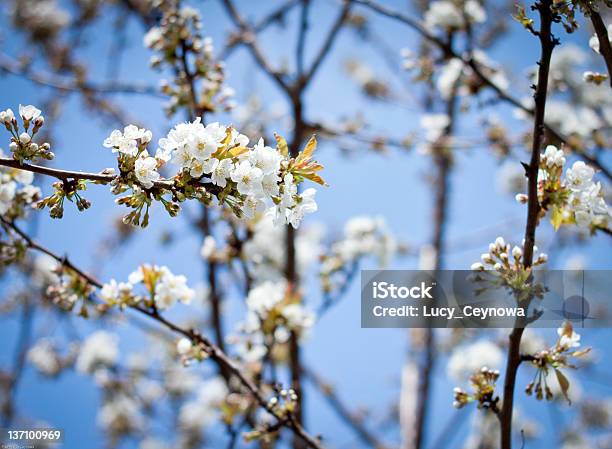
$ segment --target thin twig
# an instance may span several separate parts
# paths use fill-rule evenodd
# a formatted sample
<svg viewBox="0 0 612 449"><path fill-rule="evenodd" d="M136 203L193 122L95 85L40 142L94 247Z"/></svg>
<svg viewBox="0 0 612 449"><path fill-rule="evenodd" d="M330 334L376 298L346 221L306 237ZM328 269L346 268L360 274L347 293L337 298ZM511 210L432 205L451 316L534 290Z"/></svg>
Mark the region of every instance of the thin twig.
<svg viewBox="0 0 612 449"><path fill-rule="evenodd" d="M240 29L242 41L247 47L255 60L263 71L269 75L278 85L283 90L288 93L289 87L284 78L282 73L274 69L269 63L262 52L256 40L256 34L246 21L240 15L232 0L221 0L227 12L236 25Z"/></svg>
<svg viewBox="0 0 612 449"><path fill-rule="evenodd" d="M0 54L0 72L4 72L16 76L22 77L36 84L67 92L79 92L103 94L131 94L148 95L160 98L166 98L157 87L119 82L96 83L76 80L69 80L65 78L42 72L38 70L34 71L27 67L22 66L5 55Z"/></svg>
<svg viewBox="0 0 612 449"><path fill-rule="evenodd" d="M304 76L305 79L297 81L306 84L313 78L325 59L332 47L340 30L348 17L350 10L352 0L345 0L342 8L340 12L322 45L310 68Z"/></svg>

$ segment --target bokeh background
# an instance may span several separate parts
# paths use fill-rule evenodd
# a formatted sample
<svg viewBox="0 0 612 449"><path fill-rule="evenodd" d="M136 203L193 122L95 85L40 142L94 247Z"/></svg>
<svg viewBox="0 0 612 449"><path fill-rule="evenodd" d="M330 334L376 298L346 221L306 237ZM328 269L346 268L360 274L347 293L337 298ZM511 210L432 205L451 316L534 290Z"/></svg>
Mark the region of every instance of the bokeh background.
<svg viewBox="0 0 612 449"><path fill-rule="evenodd" d="M397 239L416 251L394 258L388 268L419 268L418 248L430 240L432 231L431 158L414 150L391 148L376 153L367 145L352 145L348 152L339 141L321 138L318 153L329 187L318 189L319 212L306 218L303 227L320 226L327 240L339 234L348 218L359 215L382 216ZM349 29L343 31L306 95L305 108L309 120L330 123L361 113L373 133L400 138L411 133L421 137L419 87L402 68L401 48L413 47L419 36L403 25L357 8L366 16L387 48L386 56ZM410 342L405 329L361 329L359 311L359 281L358 277L343 297L315 327L303 349L306 363L338 387L339 394L355 409L367 409L366 421L391 445L399 442L397 427L390 418L399 393L401 371ZM92 186L86 194L94 205L83 214L68 206L63 220L53 220L40 211L27 226L38 240L104 279L123 279L141 263L165 264L175 273L185 274L193 287L204 279L204 266L199 254L202 241L182 215L173 219L155 207L149 228L137 231L128 242L108 257L100 257L100 242L113 233L113 224L121 212L106 187ZM495 116L511 130L527 129L530 123L518 119L514 110L501 102L460 112L456 134L476 144L457 150L451 180L444 268L467 269L499 234L516 243L521 241L527 209L499 189L501 159L493 154L483 138L482 119ZM65 449L104 447L104 441L95 421L100 396L91 379L69 371L56 380L44 379L28 366L16 392L20 412L65 430ZM164 75L149 68L150 51L142 46L143 25L133 18L125 22L121 52L113 50L114 25L123 11L110 6L80 38L85 43L78 56L89 63L91 80L104 82L110 73L118 79L156 86ZM114 157L101 143L117 125L92 113L76 94L64 93L67 98L54 126L53 148L56 154L53 166L94 172L114 165ZM245 47L237 47L226 61L229 85L235 88L237 107L233 113L214 114L214 120L237 124L244 105L256 97L273 118L268 127L284 135L291 135L291 122L287 100L258 68ZM538 229L538 247L551 255L549 268L562 269L577 265L590 269L609 269L612 263L610 240L605 234L582 242L569 233L556 236L547 222ZM436 362L432 402L428 422L427 443L432 446L450 422L453 429L442 448L461 448L478 411L472 408L457 411L451 407L453 382L448 378L445 355ZM503 66L511 82L514 97L529 96L527 72L538 58L538 44L507 12L508 34L490 49L489 56ZM539 424L539 437L524 447L555 447L559 431L575 416L569 406L537 402L520 391L534 372L523 366L517 387L518 407L528 420ZM583 395L604 396L612 395L611 330L601 329L581 332L584 345L592 346L598 363L576 376ZM306 421L309 431L322 434L331 447L347 448L363 447L341 420L326 405L319 392L306 383ZM163 110L164 98L118 93L112 97L133 120L154 131L154 142L184 117L167 117ZM52 89L8 73L0 77L0 107L17 109L19 103L41 105L41 99L58 94ZM286 24L272 26L258 37L270 60L292 68L297 9L287 15ZM217 50L222 49L233 26L218 1L187 2L203 12L204 34L212 36ZM399 100L377 101L365 96L346 70L347 60L358 60L394 92ZM306 58L312 58L339 7L335 1L313 1ZM11 32L9 1L4 0L0 22L1 52L14 58L29 47L21 34ZM10 367L20 329L18 316L3 316L0 327L0 365ZM123 354L142 351L146 343L138 329L122 325L120 346ZM281 3L277 1L237 1L243 16L254 21ZM228 329L245 314L239 293L233 291L224 311ZM582 29L570 36L558 30L564 45L578 45L587 54L590 31ZM309 301L316 305L321 298L315 269L304 281ZM86 336L93 328L89 322L76 320L76 332ZM223 428L218 428L209 447L224 447ZM415 9L400 0L383 3L409 13ZM54 326L39 322L38 333L55 333ZM478 338L494 340L506 331L489 331ZM48 179L37 179L45 193L50 189ZM378 267L376 259L365 261L361 268ZM195 366L186 369L207 373L208 367ZM554 329L542 332L553 344ZM0 147L8 148L8 135L3 135ZM179 318L186 308L179 306L173 313ZM134 441L125 441L121 447L136 447ZM528 158L520 150L514 160ZM11 279L4 279L3 288L10 288ZM70 2L58 2L69 12ZM603 162L612 163L608 154Z"/></svg>

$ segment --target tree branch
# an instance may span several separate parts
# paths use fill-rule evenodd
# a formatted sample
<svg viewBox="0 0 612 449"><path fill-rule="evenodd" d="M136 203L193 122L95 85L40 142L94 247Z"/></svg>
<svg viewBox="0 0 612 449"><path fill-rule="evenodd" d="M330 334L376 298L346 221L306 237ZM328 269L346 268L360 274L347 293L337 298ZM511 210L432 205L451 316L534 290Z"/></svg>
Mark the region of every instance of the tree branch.
<svg viewBox="0 0 612 449"><path fill-rule="evenodd" d="M331 49L342 26L346 20L350 11L351 4L353 0L344 0L344 3L340 12L337 18L329 32L325 40L313 62L310 68L307 72L302 81L298 78L298 83L302 83L305 85L313 78L320 66Z"/></svg>
<svg viewBox="0 0 612 449"><path fill-rule="evenodd" d="M602 19L601 15L597 11L591 10L590 15L592 23L599 41L599 52L603 58L608 71L608 77L611 87L612 85L612 48L606 26Z"/></svg>
<svg viewBox="0 0 612 449"><path fill-rule="evenodd" d="M188 338L192 341L202 345L208 355L221 369L226 370L236 377L240 383L256 401L259 406L265 410L275 418L279 427L287 427L297 436L302 439L307 446L313 449L323 449L319 439L309 435L303 427L294 419L293 415L283 416L276 412L268 402L263 392L257 388L253 381L246 377L241 371L240 367L223 351L196 330L183 328L165 318L156 310L150 310L141 306L130 306L129 308L157 322L175 333ZM15 224L0 217L3 224L13 230L25 241L28 248L47 254L63 266L70 269L80 276L92 286L98 289L102 289L102 283L78 268L65 257L60 256L35 241Z"/></svg>
<svg viewBox="0 0 612 449"><path fill-rule="evenodd" d="M540 26L538 35L541 48L541 58L539 62L538 80L534 96L535 104L533 137L531 159L527 170L528 180L528 211L523 252L523 263L526 268L532 266L535 241L536 228L539 220L540 206L538 199L538 175L540 159L540 152L544 142L545 123L544 122L551 56L558 41L552 34L552 25L555 19L555 14L551 11L552 0L541 0L534 4L540 15ZM502 408L499 415L501 426L500 444L502 449L512 449L512 423L514 392L518 368L521 362L520 345L524 330L525 322L517 317L517 322L509 337L509 343L504 384Z"/></svg>
<svg viewBox="0 0 612 449"><path fill-rule="evenodd" d="M278 85L283 91L288 92L289 88L281 72L278 71L272 68L260 49L256 39L256 35L254 31L245 20L241 17L232 0L222 0L222 3L230 17L238 27L242 35L242 40L249 50L255 60L263 71L269 75Z"/></svg>
<svg viewBox="0 0 612 449"><path fill-rule="evenodd" d="M160 98L165 98L158 88L153 86L142 85L118 82L111 82L100 84L76 80L68 80L63 77L59 77L52 74L46 74L39 71L33 71L28 68L21 65L16 61L9 59L7 55L0 54L0 72L4 72L16 76L22 77L36 84L67 92L81 92L103 94L133 94L148 95Z"/></svg>

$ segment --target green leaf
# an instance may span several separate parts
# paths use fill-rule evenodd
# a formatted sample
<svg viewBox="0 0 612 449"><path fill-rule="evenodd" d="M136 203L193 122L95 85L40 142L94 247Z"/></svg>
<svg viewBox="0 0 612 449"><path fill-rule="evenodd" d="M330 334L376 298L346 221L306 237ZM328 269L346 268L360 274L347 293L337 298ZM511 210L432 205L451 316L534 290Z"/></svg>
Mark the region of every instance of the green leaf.
<svg viewBox="0 0 612 449"><path fill-rule="evenodd" d="M231 157L237 157L249 151L249 148L244 146L237 146L228 151Z"/></svg>
<svg viewBox="0 0 612 449"><path fill-rule="evenodd" d="M526 14L525 7L521 5L517 5L517 10L518 10L517 14L512 16L512 17L520 23L524 27L528 29L532 27L533 23L534 23L532 19L528 18Z"/></svg>
<svg viewBox="0 0 612 449"><path fill-rule="evenodd" d="M556 205L555 205L552 210L551 218L551 222L555 231L557 231L563 222L564 220L564 216L562 208L561 208Z"/></svg>
<svg viewBox="0 0 612 449"><path fill-rule="evenodd" d="M317 141L315 135L313 135L308 142L301 155L303 160L309 160L312 156L317 146Z"/></svg>
<svg viewBox="0 0 612 449"><path fill-rule="evenodd" d="M289 155L288 146L286 140L281 136L275 133L274 134L275 138L277 142L277 148L281 155L285 157Z"/></svg>
<svg viewBox="0 0 612 449"><path fill-rule="evenodd" d="M570 389L570 384L568 380L565 376L560 370L556 369L555 368L555 373L562 392L564 396L570 405L571 405L571 401L568 395L569 387Z"/></svg>

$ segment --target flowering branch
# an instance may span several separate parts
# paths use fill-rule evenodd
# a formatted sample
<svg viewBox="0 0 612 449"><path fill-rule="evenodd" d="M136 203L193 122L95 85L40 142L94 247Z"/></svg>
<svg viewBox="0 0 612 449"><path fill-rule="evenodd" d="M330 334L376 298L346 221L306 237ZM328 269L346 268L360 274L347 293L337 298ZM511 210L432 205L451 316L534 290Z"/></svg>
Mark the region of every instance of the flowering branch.
<svg viewBox="0 0 612 449"><path fill-rule="evenodd" d="M168 329L203 347L206 354L218 365L221 370L226 370L236 377L240 383L256 401L258 405L269 413L276 419L275 430L285 427L289 429L298 437L303 440L307 447L315 449L323 449L319 439L311 436L305 430L294 418L292 414L286 415L281 415L264 395L254 382L246 377L242 372L240 368L227 354L201 334L193 329L186 329L179 326L162 316L156 308L149 308L135 304L128 307L156 321ZM65 267L74 272L92 287L99 289L104 287L101 282L78 268L66 257L62 257L38 243L14 223L0 217L3 224L11 229L26 242L26 247L46 254Z"/></svg>
<svg viewBox="0 0 612 449"><path fill-rule="evenodd" d="M540 209L538 198L538 175L540 160L540 153L543 143L545 126L544 122L548 85L550 65L553 49L559 43L552 33L552 25L556 18L556 14L551 10L552 0L543 0L535 3L534 8L538 10L540 17L540 28L538 34L541 47L541 57L539 63L538 80L534 97L535 103L533 136L531 160L527 168L528 184L528 211L523 252L523 264L525 268L532 267L535 241L535 235ZM516 319L518 325L513 329L509 337L509 344L504 384L502 409L499 414L501 429L500 441L501 449L512 449L512 422L514 391L518 368L521 362L520 349L520 344L524 329L523 321L520 317Z"/></svg>

